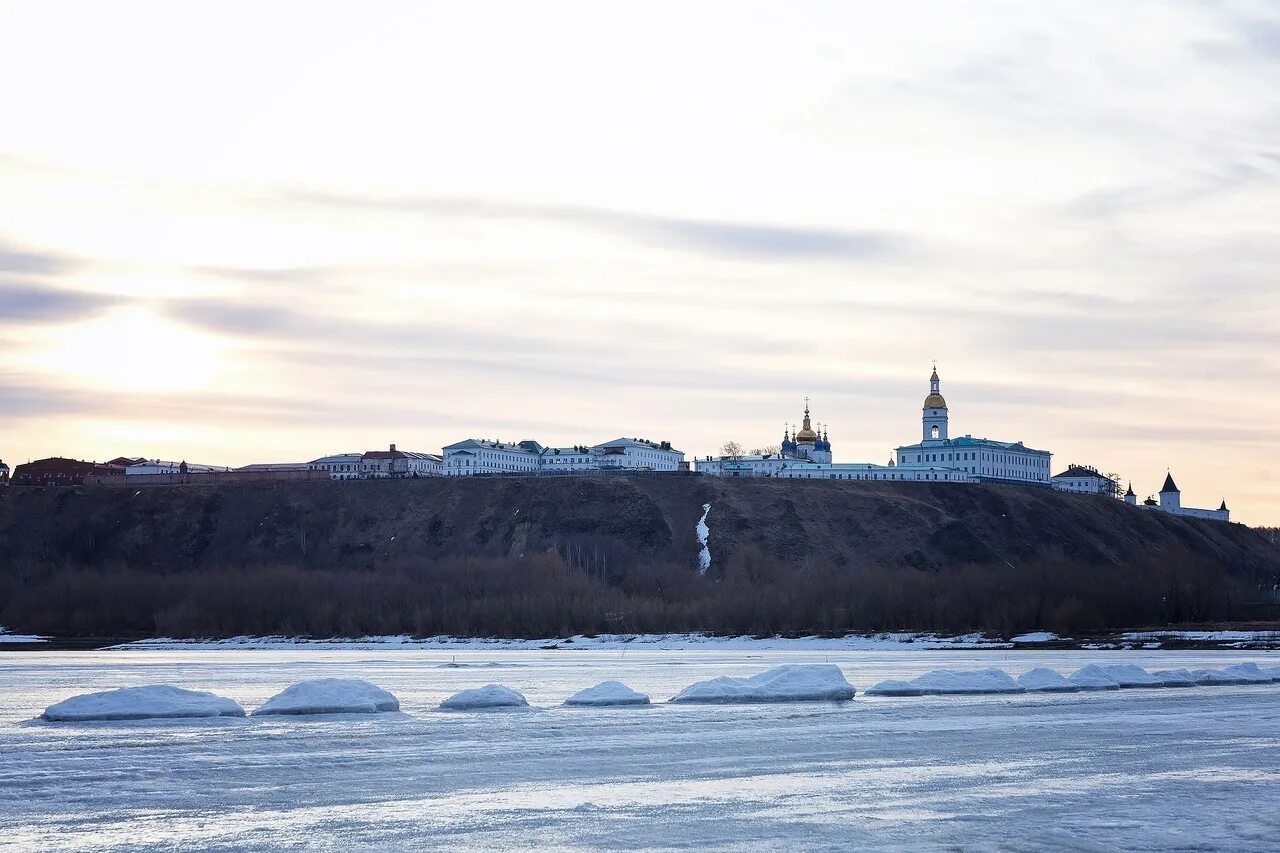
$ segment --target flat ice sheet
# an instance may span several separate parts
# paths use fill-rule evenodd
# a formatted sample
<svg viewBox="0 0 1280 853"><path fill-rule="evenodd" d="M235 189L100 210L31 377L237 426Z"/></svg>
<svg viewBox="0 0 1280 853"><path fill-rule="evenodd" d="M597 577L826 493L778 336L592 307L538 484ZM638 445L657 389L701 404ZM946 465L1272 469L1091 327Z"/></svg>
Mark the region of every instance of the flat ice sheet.
<svg viewBox="0 0 1280 853"><path fill-rule="evenodd" d="M833 663L856 686L915 677L929 670L1000 668L1015 678L1038 666L1071 673L1089 663L1127 661L1151 670L1220 668L1246 661L1278 667L1280 656L1256 653L1167 651L1143 653L1031 651L854 652L650 651L601 652L227 651L19 652L0 656L0 851L340 850L733 848L738 850L973 849L1057 850L1274 849L1280 833L1280 687L1270 685L1164 690L866 699L836 704L691 705L658 703L643 712L561 707L573 692L611 678L662 700L697 680L755 672L785 663ZM284 716L54 726L30 722L45 706L74 693L126 684L173 682L227 696L252 709L291 682L324 677L368 679L398 696L402 713L298 719ZM487 680L517 686L534 707L526 713L436 713L443 698ZM453 658L467 667L439 668Z"/></svg>

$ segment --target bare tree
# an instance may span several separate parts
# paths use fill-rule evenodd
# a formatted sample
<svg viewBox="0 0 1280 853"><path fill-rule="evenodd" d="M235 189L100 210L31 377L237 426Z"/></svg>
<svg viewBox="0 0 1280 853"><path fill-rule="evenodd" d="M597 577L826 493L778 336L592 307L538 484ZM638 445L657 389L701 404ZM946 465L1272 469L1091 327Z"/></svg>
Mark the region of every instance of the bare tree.
<svg viewBox="0 0 1280 853"><path fill-rule="evenodd" d="M1123 497L1124 493L1124 489L1121 485L1121 480L1120 475L1114 472L1110 472L1105 475L1111 482L1111 488L1112 496L1117 497Z"/></svg>
<svg viewBox="0 0 1280 853"><path fill-rule="evenodd" d="M775 456L781 454L781 447L777 444L762 446L751 450L751 455L768 456Z"/></svg>
<svg viewBox="0 0 1280 853"><path fill-rule="evenodd" d="M721 446L720 453L722 457L735 460L740 459L745 455L743 447L739 442L733 441L727 441Z"/></svg>

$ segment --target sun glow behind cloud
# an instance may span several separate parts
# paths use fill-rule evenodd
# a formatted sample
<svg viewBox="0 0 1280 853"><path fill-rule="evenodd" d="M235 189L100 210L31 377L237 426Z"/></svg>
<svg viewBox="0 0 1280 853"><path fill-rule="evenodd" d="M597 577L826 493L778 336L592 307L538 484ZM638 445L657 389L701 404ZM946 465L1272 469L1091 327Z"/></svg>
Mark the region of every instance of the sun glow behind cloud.
<svg viewBox="0 0 1280 853"><path fill-rule="evenodd" d="M1191 501L1228 497L1246 522L1280 516L1280 470L1268 457L1280 404L1260 392L1279 374L1276 221L1280 221L1280 111L1270 90L1280 59L1257 34L1277 31L1268 5L946 4L653 5L628 11L589 3L490 7L388 2L360 8L321 4L80 4L73 18L46 4L0 4L0 79L23 82L0 90L0 456L149 454L231 463L299 459L388 443L429 451L464 434L573 443L641 433L704 454L731 437L750 445L774 442L809 394L844 460L884 461L891 446L914 436L929 359L939 358L958 430L1027 442L1126 475L1147 492L1171 465Z"/></svg>

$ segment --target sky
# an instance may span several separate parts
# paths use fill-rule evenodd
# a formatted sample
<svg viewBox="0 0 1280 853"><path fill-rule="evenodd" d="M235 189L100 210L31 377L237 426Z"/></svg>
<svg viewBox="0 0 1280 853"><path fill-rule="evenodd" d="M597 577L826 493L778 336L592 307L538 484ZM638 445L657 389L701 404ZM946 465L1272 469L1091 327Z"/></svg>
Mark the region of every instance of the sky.
<svg viewBox="0 0 1280 853"><path fill-rule="evenodd" d="M815 421L827 423L836 461L886 463L892 447L915 441L933 359L950 406L951 431L1052 450L1055 470L1079 462L1119 475L1145 497L1172 471L1189 506L1228 504L1244 523L1280 524L1280 7L1268 2L662 3L0 3L0 458L147 456L212 464L295 461L389 445L428 453L463 437L586 445L628 435L672 442L692 459L734 439L749 448L778 442L809 396Z"/></svg>

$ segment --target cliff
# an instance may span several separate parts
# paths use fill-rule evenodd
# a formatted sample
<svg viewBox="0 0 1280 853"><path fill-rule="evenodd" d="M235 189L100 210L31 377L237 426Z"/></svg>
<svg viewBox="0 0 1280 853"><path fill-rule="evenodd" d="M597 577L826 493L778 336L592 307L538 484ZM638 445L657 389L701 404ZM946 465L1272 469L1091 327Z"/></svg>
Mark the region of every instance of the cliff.
<svg viewBox="0 0 1280 853"><path fill-rule="evenodd" d="M472 555L519 556L553 548L608 552L612 564L639 562L697 566L696 522L709 502L713 573L736 551L750 545L781 563L856 568L900 566L934 571L965 564L1015 566L1042 557L1064 557L1080 565L1119 566L1158 553L1179 551L1210 560L1235 574L1275 573L1280 565L1276 549L1254 531L1241 525L1177 518L1124 505L1119 501L1017 486L829 481L723 479L669 475L636 477L485 478L210 485L142 489L93 487L0 489L0 572L30 579L55 570L97 567L173 572L267 565L366 571L411 560Z"/></svg>

